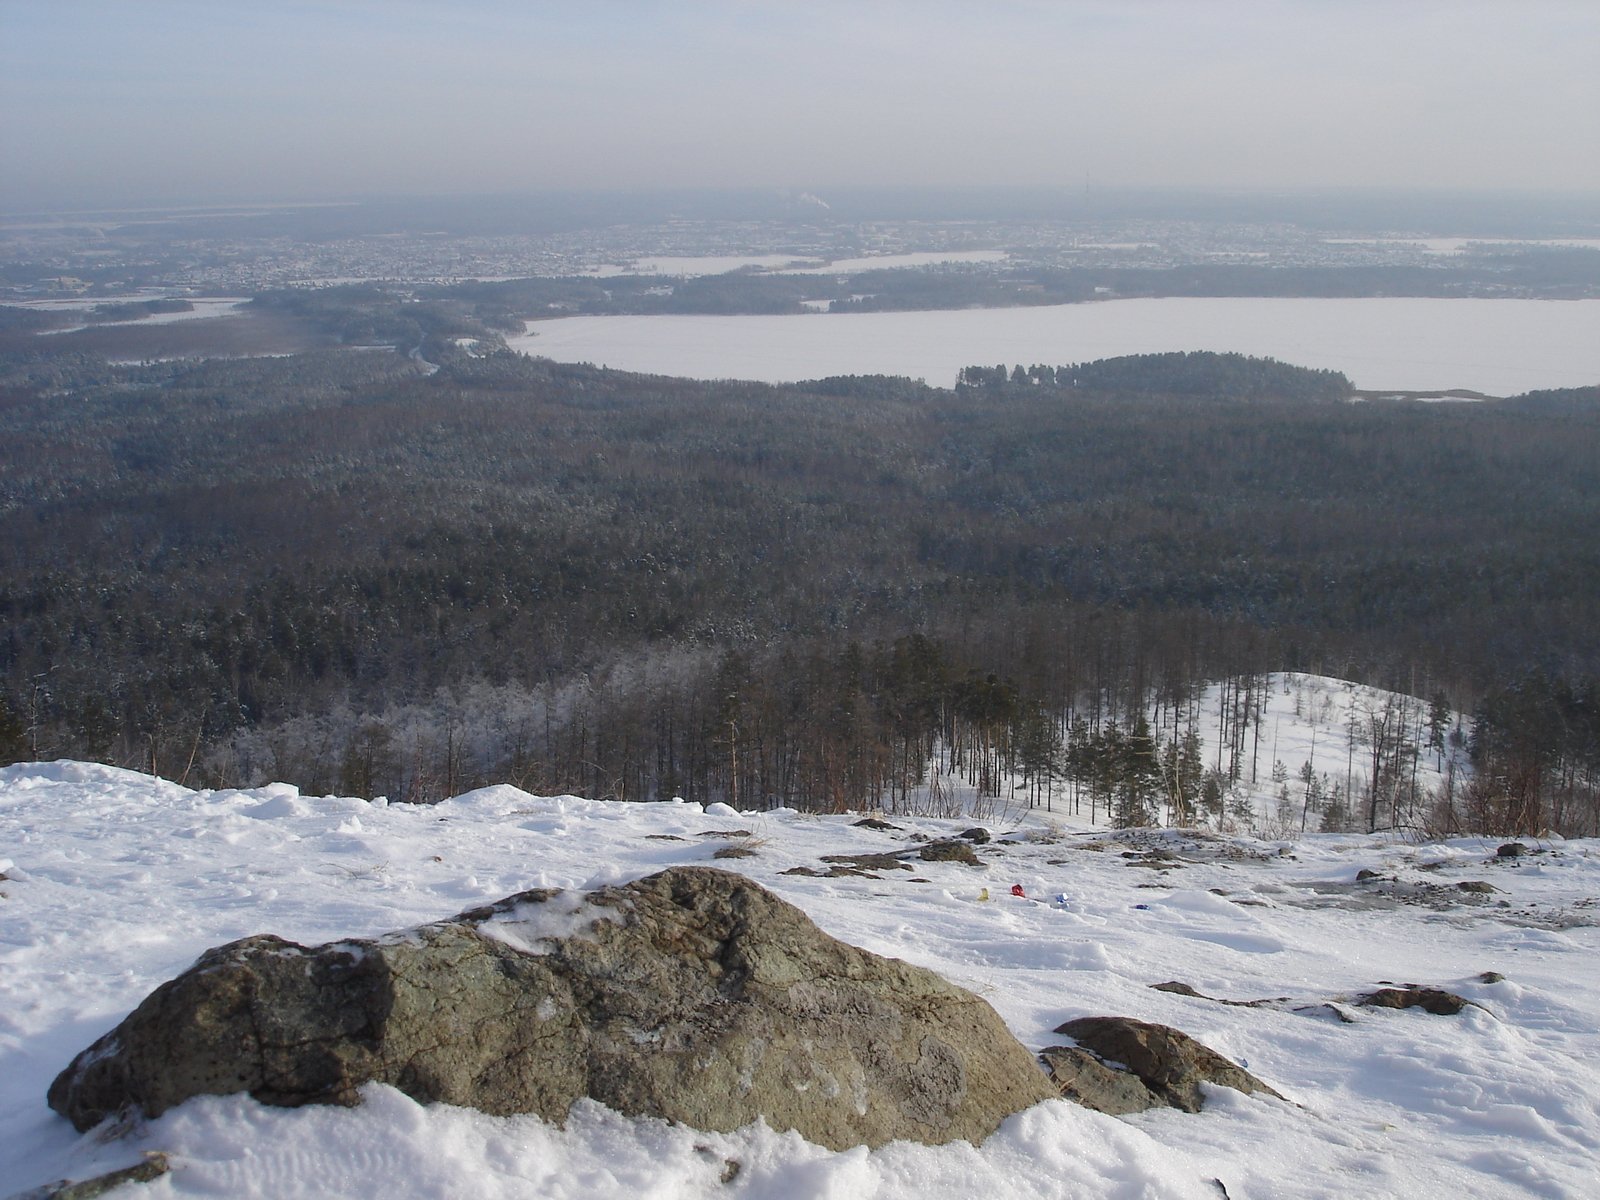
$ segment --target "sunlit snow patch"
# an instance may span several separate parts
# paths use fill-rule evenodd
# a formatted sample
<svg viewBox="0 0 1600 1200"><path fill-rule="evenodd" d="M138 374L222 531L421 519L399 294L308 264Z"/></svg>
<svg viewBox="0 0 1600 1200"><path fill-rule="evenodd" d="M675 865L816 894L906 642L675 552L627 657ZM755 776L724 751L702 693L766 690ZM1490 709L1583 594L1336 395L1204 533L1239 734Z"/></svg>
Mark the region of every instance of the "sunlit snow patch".
<svg viewBox="0 0 1600 1200"><path fill-rule="evenodd" d="M522 901L484 921L476 927L486 937L531 955L547 955L552 951L554 942L565 939L592 937L596 924L620 921L623 909L592 904L587 896L579 892L563 891L543 901Z"/></svg>

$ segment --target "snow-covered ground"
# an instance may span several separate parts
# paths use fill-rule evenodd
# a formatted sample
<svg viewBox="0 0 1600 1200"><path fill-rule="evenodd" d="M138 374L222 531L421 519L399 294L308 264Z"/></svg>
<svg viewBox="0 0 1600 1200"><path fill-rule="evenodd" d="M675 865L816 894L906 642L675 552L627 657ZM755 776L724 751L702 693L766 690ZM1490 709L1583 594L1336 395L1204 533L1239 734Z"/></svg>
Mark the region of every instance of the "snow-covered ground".
<svg viewBox="0 0 1600 1200"><path fill-rule="evenodd" d="M621 369L706 379L731 378L786 382L849 374L903 375L950 387L962 366L1002 362L1063 364L1137 353L1210 350L1271 357L1300 366L1343 371L1360 389L1433 392L1460 387L1499 397L1534 389L1593 385L1600 380L1600 300L1166 298L1117 300L1070 305L916 312L718 316L681 315L576 317L531 322L527 335L507 339L514 349L566 362L590 362Z"/></svg>
<svg viewBox="0 0 1600 1200"><path fill-rule="evenodd" d="M44 335L78 332L83 329L130 325L148 326L240 315L249 298L241 297L181 297L188 300L192 307L188 310L175 312L159 312L134 318L83 324L43 331ZM153 295L136 295L131 297L60 300L22 301L12 306L43 311L84 311L102 305L164 298Z"/></svg>
<svg viewBox="0 0 1600 1200"><path fill-rule="evenodd" d="M61 762L0 768L0 1197L126 1165L146 1149L167 1151L175 1169L159 1182L125 1187L123 1197L663 1197L1208 1197L1229 1196L1590 1197L1600 1157L1600 843L1531 841L1529 856L1501 860L1493 840L1417 844L1385 836L1314 835L1277 842L1152 830L1117 834L1025 809L997 822L981 868L933 861L871 877L786 874L835 853L882 852L963 830L971 821L894 817L894 831L855 826L854 818L532 796L500 786L421 808L302 796L289 786L207 793L109 767ZM76 1054L207 947L262 931L310 943L404 928L533 886L577 887L638 877L677 862L737 868L803 908L826 930L855 944L929 967L985 996L1029 1048L1060 1042L1054 1026L1081 1015L1124 1014L1175 1025L1245 1065L1293 1103L1214 1090L1202 1114L1159 1111L1117 1120L1055 1100L1012 1118L986 1144L829 1152L761 1126L712 1135L580 1105L565 1127L416 1104L393 1090L370 1088L360 1109L274 1110L240 1097L200 1099L133 1129L79 1135L44 1105L48 1082ZM1384 981L1444 986L1474 1002L1457 1017L1350 1007L1347 999ZM1283 1005L1249 1009L1150 989L1171 979L1224 999L1289 998ZM737 830L753 857L713 861ZM727 1158L743 1168L725 1189L716 1182Z"/></svg>

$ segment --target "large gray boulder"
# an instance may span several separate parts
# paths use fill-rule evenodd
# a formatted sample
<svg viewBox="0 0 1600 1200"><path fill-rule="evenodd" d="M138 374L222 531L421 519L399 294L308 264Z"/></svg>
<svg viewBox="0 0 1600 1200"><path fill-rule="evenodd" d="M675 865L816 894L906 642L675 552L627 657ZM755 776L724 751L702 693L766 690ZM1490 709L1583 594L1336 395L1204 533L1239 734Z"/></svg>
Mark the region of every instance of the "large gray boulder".
<svg viewBox="0 0 1600 1200"><path fill-rule="evenodd" d="M654 1115L705 1130L730 1131L758 1118L834 1149L904 1140L981 1142L1007 1116L1054 1094L1033 1059L984 1001L927 970L865 952L824 934L799 910L742 876L708 868L679 866L630 884L583 893L536 889L402 934L308 948L265 934L210 950L187 972L157 988L121 1025L79 1055L51 1086L48 1102L81 1129L135 1108L152 1117L196 1094L247 1093L268 1104L358 1103L362 1084L383 1081L424 1102L442 1101L500 1115L531 1112L559 1124L574 1101L587 1095L625 1114Z"/></svg>

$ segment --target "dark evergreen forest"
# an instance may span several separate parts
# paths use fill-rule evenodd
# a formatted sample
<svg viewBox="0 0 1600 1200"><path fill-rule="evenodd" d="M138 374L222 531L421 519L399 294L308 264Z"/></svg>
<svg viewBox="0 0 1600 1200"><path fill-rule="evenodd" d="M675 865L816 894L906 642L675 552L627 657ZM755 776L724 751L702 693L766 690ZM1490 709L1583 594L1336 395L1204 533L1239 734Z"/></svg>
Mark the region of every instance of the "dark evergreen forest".
<svg viewBox="0 0 1600 1200"><path fill-rule="evenodd" d="M116 762L215 787L284 779L302 787L426 802L489 782L626 800L672 796L836 810L910 792L936 752L986 794L1017 774L1042 798L1065 776L1127 821L1220 813L1222 790L1184 749L1177 715L1203 685L1223 681L1235 698L1230 757L1206 755L1213 776L1234 773L1265 672L1292 668L1369 682L1474 711L1475 791L1448 802L1444 825L1600 832L1600 409L1594 388L1478 404L1353 403L1343 377L1226 355L1159 356L1091 365L973 367L954 390L876 376L781 386L659 378L451 349L445 334L483 328L485 311L438 302L412 325L389 310L359 318L406 350L413 332L440 369L427 375L403 354L328 350L287 357L113 365L97 355L10 349L0 368L0 760L68 756ZM1437 807L1372 799L1344 798L1353 823L1437 819ZM280 304L285 319L310 320L313 299Z"/></svg>

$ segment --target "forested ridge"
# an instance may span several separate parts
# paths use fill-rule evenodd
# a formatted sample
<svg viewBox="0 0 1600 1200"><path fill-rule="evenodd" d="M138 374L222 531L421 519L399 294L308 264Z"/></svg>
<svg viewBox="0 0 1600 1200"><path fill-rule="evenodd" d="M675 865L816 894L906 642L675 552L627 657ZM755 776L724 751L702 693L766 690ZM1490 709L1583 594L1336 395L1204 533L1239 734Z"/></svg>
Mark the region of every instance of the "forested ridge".
<svg viewBox="0 0 1600 1200"><path fill-rule="evenodd" d="M500 324L507 314L534 318L559 315L803 313L806 305L827 302L830 312L902 311L1065 304L1119 298L1186 297L1518 297L1579 298L1600 295L1600 249L1534 246L1486 248L1462 260L1444 260L1431 266L1275 266L1229 263L1155 267L1059 267L1030 262L1024 253L1003 267L954 263L911 269L861 269L817 275L738 271L698 277L628 276L474 282L418 289L425 301L475 310L490 327ZM270 302L298 308L305 293L281 293Z"/></svg>
<svg viewBox="0 0 1600 1200"><path fill-rule="evenodd" d="M1169 747L1170 777L1149 777L1175 817L1204 793L1178 759L1181 708L1205 682L1231 681L1245 726L1265 671L1320 670L1480 709L1484 776L1503 792L1476 800L1487 823L1549 821L1528 790L1565 787L1558 811L1588 820L1600 753L1594 683L1600 668L1600 412L1586 391L1483 404L1348 403L1341 378L1228 355L1159 356L1064 368L982 368L954 391L893 378L844 378L792 386L694 382L555 364L510 353L452 354L427 322L442 369L424 376L401 354L332 351L282 358L115 367L88 356L9 355L0 364L0 682L6 754L110 759L218 785L282 778L308 788L426 800L500 778L538 791L844 807L910 788L936 751L984 792L1005 774L1047 779L1107 755L1148 773L1138 719L1156 705L1150 753ZM1150 815L1148 798L1108 777L1097 785L1127 818Z"/></svg>

